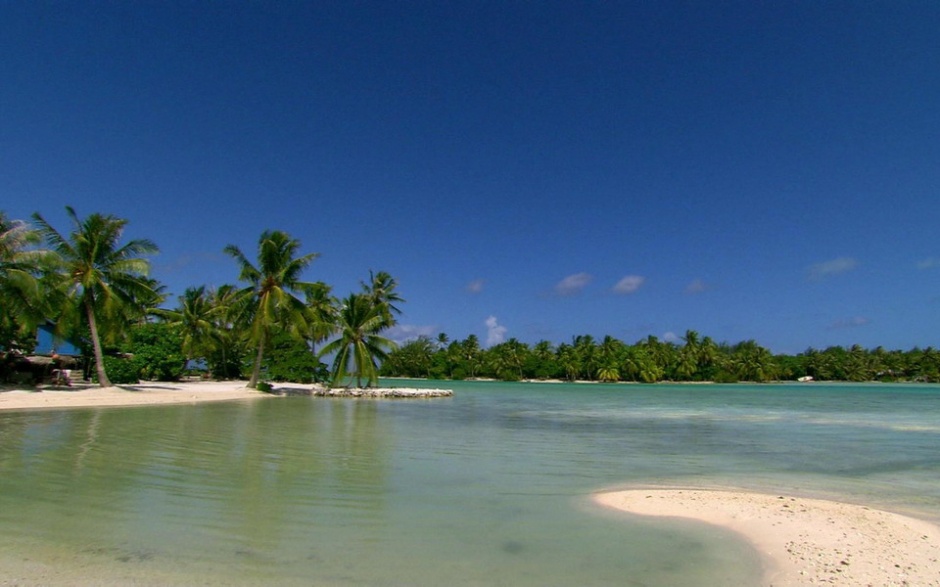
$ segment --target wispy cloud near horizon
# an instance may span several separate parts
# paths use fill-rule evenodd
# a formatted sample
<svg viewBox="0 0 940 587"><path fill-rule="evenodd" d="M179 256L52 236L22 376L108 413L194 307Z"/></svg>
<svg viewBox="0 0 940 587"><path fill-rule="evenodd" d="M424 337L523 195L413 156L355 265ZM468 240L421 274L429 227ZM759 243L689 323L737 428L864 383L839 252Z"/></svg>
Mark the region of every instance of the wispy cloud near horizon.
<svg viewBox="0 0 940 587"><path fill-rule="evenodd" d="M622 295L626 295L634 293L639 290L646 281L645 277L637 275L627 275L622 278L613 286L612 290L615 294Z"/></svg>
<svg viewBox="0 0 940 587"><path fill-rule="evenodd" d="M422 336L431 337L439 328L433 325L419 325L397 324L389 328L385 333L386 337L398 343L405 343L417 339Z"/></svg>
<svg viewBox="0 0 940 587"><path fill-rule="evenodd" d="M923 270L936 268L940 267L940 258L936 257L929 257L917 262L917 267Z"/></svg>
<svg viewBox="0 0 940 587"><path fill-rule="evenodd" d="M468 283L466 287L466 291L472 294L478 294L482 292L484 288L485 283L485 279L475 279Z"/></svg>
<svg viewBox="0 0 940 587"><path fill-rule="evenodd" d="M808 278L813 281L818 281L834 275L845 273L855 269L858 265L858 261L850 257L840 257L831 260L815 264L809 267L808 272Z"/></svg>
<svg viewBox="0 0 940 587"><path fill-rule="evenodd" d="M696 278L691 281L685 288L684 292L688 295L694 295L699 294L711 289L710 285L706 283L701 279Z"/></svg>
<svg viewBox="0 0 940 587"><path fill-rule="evenodd" d="M575 295L581 292L593 279L592 275L585 272L568 275L554 286L554 291L557 295L566 297Z"/></svg>
<svg viewBox="0 0 940 587"><path fill-rule="evenodd" d="M850 318L837 320L831 324L830 323L829 329L834 330L840 330L861 327L869 324L871 319L861 316L856 316Z"/></svg>
<svg viewBox="0 0 940 587"><path fill-rule="evenodd" d="M508 329L505 326L499 325L497 318L492 315L485 320L485 324L487 328L487 336L486 343L488 347L503 343Z"/></svg>

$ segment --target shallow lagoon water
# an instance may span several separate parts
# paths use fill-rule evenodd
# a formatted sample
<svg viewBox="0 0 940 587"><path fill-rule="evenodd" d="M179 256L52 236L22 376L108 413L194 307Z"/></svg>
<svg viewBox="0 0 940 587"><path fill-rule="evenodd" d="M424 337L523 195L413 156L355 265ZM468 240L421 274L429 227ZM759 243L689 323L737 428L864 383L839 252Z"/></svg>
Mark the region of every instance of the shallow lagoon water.
<svg viewBox="0 0 940 587"><path fill-rule="evenodd" d="M619 486L669 484L726 486L845 499L940 520L940 387L921 385L809 385L719 386L515 384L453 382L454 398L428 400L361 400L282 398L244 403L0 413L0 583L31 584L392 585L573 585L722 586L756 584L760 569L756 553L733 534L707 526L648 520L601 510L589 501L591 491Z"/></svg>

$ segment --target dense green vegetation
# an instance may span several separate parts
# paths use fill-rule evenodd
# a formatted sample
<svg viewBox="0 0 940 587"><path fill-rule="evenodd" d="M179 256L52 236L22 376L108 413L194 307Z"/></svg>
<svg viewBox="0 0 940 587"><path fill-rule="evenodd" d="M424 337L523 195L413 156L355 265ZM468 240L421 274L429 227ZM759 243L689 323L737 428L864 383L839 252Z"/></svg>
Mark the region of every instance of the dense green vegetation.
<svg viewBox="0 0 940 587"><path fill-rule="evenodd" d="M464 340L450 342L443 334L436 340L423 337L405 344L389 355L382 368L382 375L394 376L460 379L478 377L505 380L538 379L580 380L610 382L625 381L651 383L666 381L715 381L719 382L793 380L808 376L818 380L847 381L913 381L940 382L940 352L933 348L917 349L905 352L896 350L831 347L824 350L811 349L796 355L775 355L752 340L733 344L718 343L693 331L687 331L682 344L661 341L652 336L629 345L609 335L599 342L590 336L576 336L571 343L556 345L544 340L532 346L513 339L483 350L473 334Z"/></svg>
<svg viewBox="0 0 940 587"><path fill-rule="evenodd" d="M145 239L121 241L127 220L95 213L82 220L69 206L70 233L60 233L39 214L32 215L35 226L0 213L0 378L10 374L12 360L32 350L37 325L55 323L60 336L79 342L95 366L95 377L101 385L135 382L140 379L176 380L195 366L209 376L220 379L247 378L251 387L267 387L266 381L329 381L334 384L376 385L379 375L446 379L489 378L504 380L541 379L654 382L667 381L754 381L793 380L803 377L839 381L900 380L940 382L940 351L929 347L909 351L837 347L776 356L752 340L727 345L689 330L680 344L649 337L630 345L608 335L599 341L584 335L557 346L546 340L531 346L513 338L484 350L475 335L451 342L443 333L435 339L422 337L398 347L382 334L395 324L402 300L395 279L386 272L371 273L358 291L338 300L327 283L302 281L302 274L318 256L314 253L300 254L300 242L280 230L261 233L255 264L234 244L223 250L234 259L241 286L191 287L168 310L163 286L149 277L149 256L157 252L157 244ZM331 369L319 359L332 356Z"/></svg>
<svg viewBox="0 0 940 587"><path fill-rule="evenodd" d="M331 287L324 283L301 281L301 276L318 254L299 254L300 242L281 231L264 231L259 238L256 264L233 244L223 250L234 259L243 288L228 284L212 290L200 285L187 289L171 310L163 307L167 299L162 285L148 277L150 265L146 257L158 251L156 244L144 238L122 242L127 220L95 213L82 220L70 206L66 208L72 231L63 235L39 214L33 214L34 227L23 221L10 219L0 210L0 378L11 373L13 360L33 349L37 325L53 323L59 336L78 342L94 360L96 380L102 385L136 382L140 379L177 380L195 365L216 378L247 378L249 387L266 388L265 380L306 382L324 380L329 374L335 386L351 381L373 385L377 382L378 364L395 345L379 333L395 325L400 301L396 280L386 272L373 273L360 291L341 301L331 295ZM320 356L338 350L330 375ZM316 352L316 346L336 335L337 339Z"/></svg>

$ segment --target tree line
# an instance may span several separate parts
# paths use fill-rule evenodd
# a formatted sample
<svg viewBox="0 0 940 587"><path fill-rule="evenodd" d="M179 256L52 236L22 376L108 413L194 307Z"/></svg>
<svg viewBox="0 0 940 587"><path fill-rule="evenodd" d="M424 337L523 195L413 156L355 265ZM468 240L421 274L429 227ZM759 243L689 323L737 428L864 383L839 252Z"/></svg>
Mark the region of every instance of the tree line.
<svg viewBox="0 0 940 587"><path fill-rule="evenodd" d="M81 219L72 207L65 207L71 227L63 234L38 213L32 214L32 222L11 219L0 210L0 376L12 377L15 362L35 347L37 326L51 323L58 337L78 342L94 366L94 376L101 386L132 382L141 378L176 379L196 361L216 378L247 378L249 387L265 388L268 380L312 381L330 379L335 386L353 380L357 386L377 384L379 364L396 345L381 334L396 323L402 301L396 280L386 272L371 273L360 290L340 299L332 295L332 287L321 281L303 281L302 274L317 257L316 253L300 254L300 242L284 232L270 229L260 235L255 263L234 244L223 249L235 262L238 283L216 287L198 286L188 288L172 309L163 308L168 296L164 285L149 277L150 264L147 257L158 252L157 244L147 239L122 240L128 220L97 212ZM329 370L320 357L334 357Z"/></svg>
<svg viewBox="0 0 940 587"><path fill-rule="evenodd" d="M194 363L218 379L246 378L250 387L265 387L268 381L330 381L334 386L353 381L358 386L376 384L379 375L446 379L491 378L502 380L549 379L613 382L711 381L715 382L793 380L805 377L826 381L940 381L940 352L931 347L909 351L834 347L791 355L775 355L752 340L732 344L720 343L689 330L680 343L648 337L630 345L609 335L600 340L586 334L557 345L543 340L531 346L514 338L484 349L475 335L452 342L444 333L433 339L423 336L399 347L383 335L401 313L397 281L386 272L370 273L360 290L337 299L328 283L301 279L318 254L300 254L300 242L282 231L268 230L259 235L256 262L233 244L223 249L234 261L238 283L216 287L190 286L168 310L166 287L150 277L148 256L158 252L157 244L147 239L122 240L127 220L95 212L83 219L67 206L70 230L62 234L37 212L30 222L10 219L0 210L0 378L12 376L14 360L33 350L37 325L53 324L59 337L78 342L94 367L94 376L102 386L146 379L178 380ZM330 367L320 360L332 356Z"/></svg>
<svg viewBox="0 0 940 587"><path fill-rule="evenodd" d="M571 342L556 345L544 340L531 346L513 338L484 350L475 334L453 342L444 333L435 338L421 337L394 350L383 363L381 373L386 376L421 377L440 379L490 378L507 381L556 379L569 381L628 382L654 383L666 381L685 382L708 381L720 382L797 380L806 377L822 381L909 381L940 382L940 351L930 348L905 351L878 348L869 350L856 345L849 348L834 346L822 350L810 349L796 355L774 354L752 340L732 344L720 343L689 329L680 344L650 336L631 345L608 335L600 341L589 335L574 337Z"/></svg>

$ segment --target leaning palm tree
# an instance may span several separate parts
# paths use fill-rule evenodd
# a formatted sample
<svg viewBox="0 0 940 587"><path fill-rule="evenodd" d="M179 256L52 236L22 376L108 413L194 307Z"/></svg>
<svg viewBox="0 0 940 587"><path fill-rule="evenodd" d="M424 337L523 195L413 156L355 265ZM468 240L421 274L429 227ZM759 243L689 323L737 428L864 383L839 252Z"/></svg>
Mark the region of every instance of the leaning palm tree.
<svg viewBox="0 0 940 587"><path fill-rule="evenodd" d="M251 301L252 316L250 321L249 338L256 347L256 355L248 387L256 388L260 378L260 373L265 347L275 331L288 331L301 338L309 327L308 315L305 303L294 294L311 287L311 283L300 281L300 275L319 254L312 253L299 257L295 257L301 243L283 231L263 231L258 243L258 267L254 266L236 245L229 245L223 250L235 259L240 268L239 280L250 284L239 293Z"/></svg>
<svg viewBox="0 0 940 587"><path fill-rule="evenodd" d="M338 386L349 377L355 375L357 387L362 387L362 379L366 378L368 387L376 385L378 380L378 360L384 360L396 346L394 342L379 335L387 326L385 313L382 307L374 303L368 294L349 294L344 301L339 313L339 337L323 347L320 356L335 353L332 370L332 381L334 386Z"/></svg>
<svg viewBox="0 0 940 587"><path fill-rule="evenodd" d="M158 253L158 248L152 241L145 239L132 240L123 245L118 244L128 221L111 215L92 214L83 220L79 219L73 208L67 206L66 210L72 223L72 231L67 238L50 225L38 212L33 215L39 231L56 257L57 271L61 287L60 292L64 315L81 313L90 331L99 383L103 388L111 385L105 371L99 323L104 323L113 333L127 326L115 317L125 316L126 308L133 307L141 300L154 296L152 282L146 278L151 264L141 256Z"/></svg>

